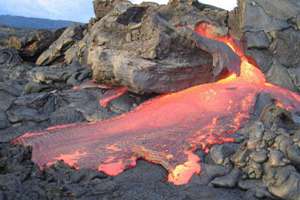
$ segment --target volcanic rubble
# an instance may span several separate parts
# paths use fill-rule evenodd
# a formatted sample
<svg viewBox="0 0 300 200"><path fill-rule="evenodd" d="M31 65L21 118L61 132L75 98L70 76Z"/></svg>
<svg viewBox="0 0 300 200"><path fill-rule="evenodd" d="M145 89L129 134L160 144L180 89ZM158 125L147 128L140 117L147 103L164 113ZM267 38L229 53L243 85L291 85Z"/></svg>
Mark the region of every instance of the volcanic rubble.
<svg viewBox="0 0 300 200"><path fill-rule="evenodd" d="M57 31L15 29L0 26L0 199L201 199L286 199L295 200L300 198L300 119L297 113L289 112L275 105L271 96L264 94L258 96L252 118L246 126L235 134L236 142L213 146L208 154L196 151L201 158L201 175L194 175L190 183L182 186L174 186L166 181L167 171L162 167L142 160L138 161L137 167L130 169L113 178L97 171L85 169L76 170L59 161L42 172L31 160L31 149L18 145L12 145L9 141L28 131L40 130L50 126L79 122L103 120L128 112L143 102L159 94L181 90L198 84L215 81L220 77L231 60L224 61L222 56L218 56L219 50L205 44L199 47L191 35L181 31L180 26L192 27L203 20L218 27L217 34L223 35L230 34L243 42L245 52L255 60L266 75L268 81L300 93L300 3L296 0L239 0L238 8L231 12L189 0L172 0L164 6L153 3L145 3L135 5L125 0L94 0L95 16L87 25L77 25ZM107 97L107 93L121 86L125 86L130 90L120 97L112 100L107 106L103 107L98 103ZM222 46L221 50L226 52Z"/></svg>

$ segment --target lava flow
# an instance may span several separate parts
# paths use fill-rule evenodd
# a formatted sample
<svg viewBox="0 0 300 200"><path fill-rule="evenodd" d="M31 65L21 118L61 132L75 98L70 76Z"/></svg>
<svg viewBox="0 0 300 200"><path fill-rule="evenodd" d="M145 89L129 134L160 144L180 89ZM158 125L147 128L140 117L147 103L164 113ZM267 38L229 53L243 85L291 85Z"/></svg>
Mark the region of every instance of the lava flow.
<svg viewBox="0 0 300 200"><path fill-rule="evenodd" d="M201 24L194 30L201 35L217 41L226 43L242 60L240 76L233 74L226 78L217 82L197 86L178 92L161 96L142 104L133 111L109 120L91 123L75 124L51 128L38 133L27 133L13 141L28 146L32 146L32 160L42 168L50 165L59 160L63 160L68 164L76 168L85 168L96 169L110 175L117 175L126 169L135 166L137 159L144 159L161 165L169 171L168 180L177 185L188 183L193 174L200 173L200 158L194 153L198 148L208 152L212 145L235 141L230 135L239 129L250 117L250 113L255 103L257 95L262 92L269 93L287 109L300 110L300 96L292 92L266 82L264 75L243 53L230 37L217 37L210 32L210 25Z"/></svg>

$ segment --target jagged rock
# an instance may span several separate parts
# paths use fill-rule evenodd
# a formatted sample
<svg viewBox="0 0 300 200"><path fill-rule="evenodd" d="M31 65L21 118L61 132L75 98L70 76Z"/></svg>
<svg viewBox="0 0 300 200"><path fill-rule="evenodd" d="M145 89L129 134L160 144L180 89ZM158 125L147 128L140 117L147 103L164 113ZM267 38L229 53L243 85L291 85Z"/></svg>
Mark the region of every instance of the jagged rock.
<svg viewBox="0 0 300 200"><path fill-rule="evenodd" d="M98 81L103 81L116 80L122 84L130 87L130 89L136 92L164 92L178 89L175 84L182 89L188 85L191 86L196 79L195 75L200 73L205 83L211 78L211 71L209 66L212 61L209 55L201 51L194 48L190 49L183 47L178 48L174 46L171 50L172 38L168 36L165 29L160 30L157 26L161 26L155 20L149 17L141 24L141 18L146 12L146 8L140 7L133 7L129 4L120 16L112 20L108 16L95 24L91 31L94 39L98 42L98 47L94 47L90 48L88 55L88 63L92 66L94 79ZM119 36L119 41L113 40L115 34L122 31L123 27L130 30L129 32ZM110 27L119 26L119 30L112 31L107 28L107 24L111 24ZM110 44L110 46L115 46L125 50L109 49L106 44ZM172 57L168 58L169 51L175 51ZM138 16L139 13L139 18L134 19L133 16ZM130 22L129 19L140 21ZM132 22L132 27L126 27ZM182 52L183 55L179 57L179 52ZM201 82L199 78L196 82ZM106 21L109 19L114 21ZM137 10L134 12L130 10ZM153 59L160 60L160 62ZM180 78L182 81L178 82Z"/></svg>
<svg viewBox="0 0 300 200"><path fill-rule="evenodd" d="M239 7L237 8L229 14L229 25L231 29L231 33L240 39L242 38L245 42L245 52L255 60L267 76L269 82L274 83L280 86L285 87L294 91L299 91L298 82L299 55L299 41L300 33L297 29L297 20L300 13L300 2L293 0L282 1L280 0L271 1L265 0L238 0Z"/></svg>
<svg viewBox="0 0 300 200"><path fill-rule="evenodd" d="M9 47L17 49L20 53L20 55L24 60L33 61L46 49L51 45L53 41L55 41L57 36L55 32L44 30L34 30L36 31L31 31L24 35L20 36L12 36L9 38L8 45Z"/></svg>
<svg viewBox="0 0 300 200"><path fill-rule="evenodd" d="M104 82L128 86L131 91L142 93L161 93L175 91L189 87L193 85L213 81L221 74L226 67L231 67L235 68L239 61L227 46L218 42L205 40L196 34L186 28L176 28L174 25L186 24L189 20L191 24L206 20L210 22L209 18L199 11L202 10L193 4L180 3L177 7L168 6L154 7L147 4L135 6L125 0L120 3L116 4L115 8L99 21L95 23L90 32L84 39L87 44L87 63L92 67L94 79L100 82ZM235 60L237 63L229 63L228 60ZM182 12L175 13L180 8ZM222 15L225 21L226 15ZM209 54L203 50L210 52Z"/></svg>
<svg viewBox="0 0 300 200"><path fill-rule="evenodd" d="M53 43L52 43L50 47L39 56L36 62L37 65L50 65L60 61L64 58L65 54L66 51L70 48L77 42L81 40L83 37L83 32L85 28L84 26L80 25L73 25L66 29L58 39Z"/></svg>

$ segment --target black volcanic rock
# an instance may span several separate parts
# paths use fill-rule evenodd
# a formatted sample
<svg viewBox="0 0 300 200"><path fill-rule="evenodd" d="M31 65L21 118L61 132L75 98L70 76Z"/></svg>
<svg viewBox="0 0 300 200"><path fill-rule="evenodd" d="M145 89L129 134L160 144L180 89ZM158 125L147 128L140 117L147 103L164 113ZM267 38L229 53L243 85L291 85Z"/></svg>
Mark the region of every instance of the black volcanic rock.
<svg viewBox="0 0 300 200"><path fill-rule="evenodd" d="M0 26L0 48L12 48L16 49L19 53L23 60L31 62L35 62L39 55L49 47L62 33L64 29L59 29L55 31L45 30L22 29L3 26Z"/></svg>
<svg viewBox="0 0 300 200"><path fill-rule="evenodd" d="M300 32L299 27L297 24L300 14L300 5L299 1L295 0L282 1L280 0L271 1L265 0L238 0L239 7L237 8L229 14L229 25L231 30L231 34L244 41L244 46L246 54L254 58L262 69L267 75L268 81L287 88L294 91L300 91L298 82L299 72L299 51L300 53L299 44Z"/></svg>
<svg viewBox="0 0 300 200"><path fill-rule="evenodd" d="M162 93L176 91L198 84L210 82L216 80L220 74L228 68L233 67L238 63L228 63L229 60L238 60L227 46L211 41L204 40L187 28L180 28L180 26L195 26L197 22L205 21L214 23L223 30L223 34L228 33L225 24L227 14L220 10L212 10L211 15L207 15L206 11L200 12L205 9L192 1L187 3L181 2L171 2L165 6L159 6L155 4L148 4L134 5L127 1L119 1L121 2L109 1L115 7L92 26L80 44L82 50L76 52L77 56L84 48L82 55L87 58L81 60L91 66L93 73L93 78L99 82L127 86L131 91L139 93Z"/></svg>
<svg viewBox="0 0 300 200"><path fill-rule="evenodd" d="M36 62L37 65L49 65L62 60L65 56L65 52L70 48L78 41L82 39L83 37L84 26L80 25L73 25L66 29L58 39L50 45L50 47L39 56Z"/></svg>
<svg viewBox="0 0 300 200"><path fill-rule="evenodd" d="M45 50L56 40L56 36L55 32L43 30L38 30L36 31L32 31L27 34L20 37L16 36L12 36L9 38L8 47L17 49L20 53L20 55L24 60L35 61L36 58Z"/></svg>

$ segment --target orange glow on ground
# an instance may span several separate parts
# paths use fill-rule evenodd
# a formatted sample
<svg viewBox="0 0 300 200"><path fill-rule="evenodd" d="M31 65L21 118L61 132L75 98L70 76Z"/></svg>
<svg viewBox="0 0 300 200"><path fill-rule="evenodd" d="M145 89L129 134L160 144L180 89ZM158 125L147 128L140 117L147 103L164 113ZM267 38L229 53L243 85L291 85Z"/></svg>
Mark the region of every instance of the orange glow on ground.
<svg viewBox="0 0 300 200"><path fill-rule="evenodd" d="M68 165L77 169L79 169L79 167L77 163L78 159L79 161L81 157L86 156L86 152L82 152L78 150L77 149L74 153L66 154L61 154L54 159L57 160L61 160L68 164ZM49 162L48 165L49 167Z"/></svg>
<svg viewBox="0 0 300 200"><path fill-rule="evenodd" d="M292 92L266 82L264 75L243 53L233 39L227 36L223 37L214 36L212 27L206 24L201 24L195 29L198 33L209 38L223 42L230 46L242 60L240 76L233 74L227 78L217 82L197 86L178 92L161 96L142 104L133 111L112 119L93 123L77 124L65 127L56 127L37 133L28 133L18 138L13 142L33 146L32 159L42 168L56 161L62 155L68 155L80 149L87 154L82 155L76 154L76 164L81 168L88 168L100 170L110 175L117 175L126 169L136 165L136 160L141 158L161 165L169 171L168 180L177 185L186 184L194 174L200 173L200 160L194 152L198 148L208 153L212 145L235 141L229 136L244 125L250 117L250 113L255 103L257 95L262 92L270 93L277 101L279 105L287 109L300 110L300 96ZM74 164L74 159L62 159L70 165Z"/></svg>

